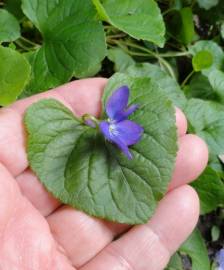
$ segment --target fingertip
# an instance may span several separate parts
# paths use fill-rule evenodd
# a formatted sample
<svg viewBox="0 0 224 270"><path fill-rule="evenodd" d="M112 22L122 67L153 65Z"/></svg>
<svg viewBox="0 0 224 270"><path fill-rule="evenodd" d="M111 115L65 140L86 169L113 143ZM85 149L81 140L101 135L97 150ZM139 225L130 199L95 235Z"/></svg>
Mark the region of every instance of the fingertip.
<svg viewBox="0 0 224 270"><path fill-rule="evenodd" d="M106 85L107 79L103 78L89 78L87 79L77 80L63 86L61 86L55 89L56 92L63 96L63 97L71 106L76 114L76 115L80 116L87 113L92 115L97 116L100 114L101 108L101 99L105 85Z"/></svg>
<svg viewBox="0 0 224 270"><path fill-rule="evenodd" d="M161 240L165 245L171 254L175 252L178 248L187 238L195 227L198 221L200 208L198 195L194 189L188 185L184 185L168 193L161 201L159 205L155 214L149 223L150 228L159 236Z"/></svg>
<svg viewBox="0 0 224 270"><path fill-rule="evenodd" d="M187 134L179 139L179 150L177 156L175 168L171 182L169 188L170 189L176 188L176 187L190 182L194 180L202 173L206 166L208 161L208 148L206 144L203 139L202 139L196 135L191 134Z"/></svg>
<svg viewBox="0 0 224 270"><path fill-rule="evenodd" d="M187 130L187 120L184 113L180 109L176 107L176 121L178 136L180 137L186 134Z"/></svg>

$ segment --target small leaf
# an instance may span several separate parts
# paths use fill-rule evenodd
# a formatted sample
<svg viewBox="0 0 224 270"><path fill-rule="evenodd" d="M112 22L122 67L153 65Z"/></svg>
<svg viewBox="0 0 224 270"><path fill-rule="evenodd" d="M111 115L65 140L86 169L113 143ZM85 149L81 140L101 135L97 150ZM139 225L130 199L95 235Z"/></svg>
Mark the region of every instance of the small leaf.
<svg viewBox="0 0 224 270"><path fill-rule="evenodd" d="M92 0L100 16L100 18L108 22L113 25L113 26L135 38L150 41L156 44L161 47L164 45L165 39L164 37L165 33L165 27L161 13L159 8L157 4L154 0L138 0L140 1L126 0L121 1L119 0Z"/></svg>
<svg viewBox="0 0 224 270"><path fill-rule="evenodd" d="M7 48L0 46L0 105L5 106L15 101L18 96L23 90L30 77L30 66L25 57L13 49Z"/></svg>
<svg viewBox="0 0 224 270"><path fill-rule="evenodd" d="M194 45L189 47L189 51L193 56L200 52L201 51L206 51L211 53L213 59L213 63L210 68L205 68L207 69L202 70L203 75L208 76L212 69L221 69L223 65L224 61L224 54L221 47L216 43L214 41L209 41L203 40L196 42Z"/></svg>
<svg viewBox="0 0 224 270"><path fill-rule="evenodd" d="M211 231L211 235L213 243L214 242L218 240L220 236L220 232L221 234L220 229L218 226L214 225L213 224Z"/></svg>
<svg viewBox="0 0 224 270"><path fill-rule="evenodd" d="M134 65L135 63L135 62L132 57L125 53L122 49L118 48L113 48L115 49L109 49L108 52L108 56L109 60L113 62L115 64L114 66L114 70L118 72L122 72L126 71L128 67Z"/></svg>
<svg viewBox="0 0 224 270"><path fill-rule="evenodd" d="M180 108L182 108L185 106L186 100L185 96L184 96L183 92L177 82L172 78L165 72L161 70L159 66L146 63L138 64L140 63L137 64L128 68L127 73L128 74L133 77L145 78L146 77L150 78L153 82L157 84L164 93L174 104Z"/></svg>
<svg viewBox="0 0 224 270"><path fill-rule="evenodd" d="M164 270L184 270L183 267L182 261L180 255L177 253L175 253L171 258L169 263L166 269Z"/></svg>
<svg viewBox="0 0 224 270"><path fill-rule="evenodd" d="M20 27L18 22L16 18L6 10L2 9L0 9L0 43L3 42L10 42L15 40L19 38L20 36Z"/></svg>
<svg viewBox="0 0 224 270"><path fill-rule="evenodd" d="M219 2L219 0L197 0L198 4L200 7L205 9L208 10L213 7L217 5Z"/></svg>
<svg viewBox="0 0 224 270"><path fill-rule="evenodd" d="M201 70L209 68L213 63L213 58L212 54L208 51L204 50L197 52L193 57L192 61L193 67L195 71L201 71Z"/></svg>
<svg viewBox="0 0 224 270"><path fill-rule="evenodd" d="M191 270L210 270L210 264L208 254L205 243L202 237L200 232L196 229L187 240L181 247L180 250L181 252L190 256L192 262L192 266Z"/></svg>
<svg viewBox="0 0 224 270"><path fill-rule="evenodd" d="M214 210L221 205L224 205L224 184L220 178L220 177L212 168L208 167L207 167L205 171L203 173L196 181L191 184L195 188L198 193L200 200L201 210L201 214L205 214L210 212Z"/></svg>
<svg viewBox="0 0 224 270"><path fill-rule="evenodd" d="M106 55L106 46L104 32L101 22L96 20L96 11L90 0L81 1L71 0L63 0L59 2L55 0L49 2L44 0L23 0L22 8L27 17L32 21L42 34L44 41L42 47L33 53L29 60L32 65L32 80L27 88L29 93L31 94L55 87L70 80L72 76L79 77L83 77L90 74Z"/></svg>
<svg viewBox="0 0 224 270"><path fill-rule="evenodd" d="M66 108L56 100L42 100L32 105L26 112L25 121L28 133L28 156L31 167L50 192L64 203L82 210L91 215L123 223L133 224L146 222L152 215L158 202L166 191L172 174L177 149L176 140L175 113L171 103L149 79L136 79L120 74L116 74L109 81L104 93L103 104L109 95L120 86L125 84L129 86L131 95L130 102L138 103L141 107L129 118L144 127L144 134L142 140L130 148L134 158L130 161L112 144L104 140L103 136L95 129L84 125ZM138 94L141 88L141 95Z"/></svg>

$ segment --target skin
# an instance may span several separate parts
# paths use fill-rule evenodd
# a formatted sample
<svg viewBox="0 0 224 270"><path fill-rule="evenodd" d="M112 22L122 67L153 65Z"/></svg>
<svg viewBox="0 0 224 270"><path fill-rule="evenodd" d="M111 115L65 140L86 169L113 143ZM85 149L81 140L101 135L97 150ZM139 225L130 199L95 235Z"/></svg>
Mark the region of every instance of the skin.
<svg viewBox="0 0 224 270"><path fill-rule="evenodd" d="M192 231L197 222L199 214L199 201L196 192L187 184L199 176L207 164L208 152L206 144L198 137L190 134L186 135L187 123L185 116L178 108L176 111L176 120L179 139L179 150L173 175L167 194L160 202L156 212L147 224L130 227L124 224L117 224L91 217L67 206L63 206L46 191L29 168L25 148L26 136L23 124L23 113L30 104L42 98L51 97L57 99L66 105L77 115L88 113L98 116L101 108L100 98L107 79L97 78L77 81L67 84L50 91L19 101L8 107L0 110L0 241L0 270L70 270L74 269L87 270L163 270L171 256Z"/></svg>

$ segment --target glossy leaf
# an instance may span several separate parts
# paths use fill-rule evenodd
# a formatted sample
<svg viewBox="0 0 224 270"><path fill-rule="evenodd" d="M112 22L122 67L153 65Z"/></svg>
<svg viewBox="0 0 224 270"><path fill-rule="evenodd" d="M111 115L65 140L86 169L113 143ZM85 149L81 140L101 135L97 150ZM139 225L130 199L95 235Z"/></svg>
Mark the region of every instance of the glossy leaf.
<svg viewBox="0 0 224 270"><path fill-rule="evenodd" d="M210 270L210 266L208 254L205 243L200 232L196 229L182 246L181 245L180 251L185 254L187 255L191 258L192 266L191 270Z"/></svg>
<svg viewBox="0 0 224 270"><path fill-rule="evenodd" d="M146 222L153 213L157 203L166 191L172 174L177 149L176 140L175 113L171 103L149 79L134 79L121 74L117 74L111 78L106 88L103 100L103 104L114 90L126 83L130 88L131 94L130 103L139 103L140 109L129 118L145 128L142 140L130 148L134 159L128 160L117 147L106 141L102 135L96 129L83 125L75 118L71 112L60 103L54 100L43 100L31 106L26 113L25 120L28 133L28 156L31 167L50 192L64 203L69 204L76 208L84 211L91 215L123 223L133 224ZM141 95L138 94L141 87Z"/></svg>
<svg viewBox="0 0 224 270"><path fill-rule="evenodd" d="M164 37L165 33L165 27L161 13L159 8L157 4L154 0L138 0L140 1L126 0L121 1L119 0L92 0L99 14L101 19L106 21L124 32L137 39L140 39L150 41L156 44L161 47L164 45L165 39Z"/></svg>
<svg viewBox="0 0 224 270"><path fill-rule="evenodd" d="M6 10L2 9L0 9L0 42L10 42L15 40L19 38L20 36L20 28L19 23L15 17Z"/></svg>
<svg viewBox="0 0 224 270"><path fill-rule="evenodd" d="M5 106L11 103L16 100L16 99L23 90L30 77L30 66L24 56L12 49L0 46L0 105Z"/></svg>
<svg viewBox="0 0 224 270"><path fill-rule="evenodd" d="M83 1L69 0L63 0L59 2L55 0L49 2L44 0L23 0L23 10L27 17L32 21L42 34L44 41L43 46L33 54L31 62L33 69L32 80L29 86L29 92L39 92L66 82L71 79L73 75L77 77L82 77L88 74L106 55L106 49L104 33L102 25L96 18L96 12L90 0Z"/></svg>

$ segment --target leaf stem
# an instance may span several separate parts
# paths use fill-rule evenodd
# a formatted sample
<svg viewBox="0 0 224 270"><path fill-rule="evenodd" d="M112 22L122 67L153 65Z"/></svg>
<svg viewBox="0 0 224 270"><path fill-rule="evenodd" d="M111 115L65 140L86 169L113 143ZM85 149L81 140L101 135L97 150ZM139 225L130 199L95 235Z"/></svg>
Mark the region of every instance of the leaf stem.
<svg viewBox="0 0 224 270"><path fill-rule="evenodd" d="M91 127L95 128L99 126L100 121L93 116L89 114L84 114L82 117L82 122L87 125Z"/></svg>
<svg viewBox="0 0 224 270"><path fill-rule="evenodd" d="M185 86L188 81L192 76L195 72L193 69L184 80L181 85L181 88Z"/></svg>
<svg viewBox="0 0 224 270"><path fill-rule="evenodd" d="M40 45L22 36L19 38L21 41L27 42L26 43L36 47L39 46L40 46Z"/></svg>
<svg viewBox="0 0 224 270"><path fill-rule="evenodd" d="M146 48L141 46L128 41L124 43L126 44L126 45L143 51L146 52L151 55L158 59L162 65L166 68L172 78L176 79L176 77L172 68L169 63L158 54L157 54L154 52Z"/></svg>

